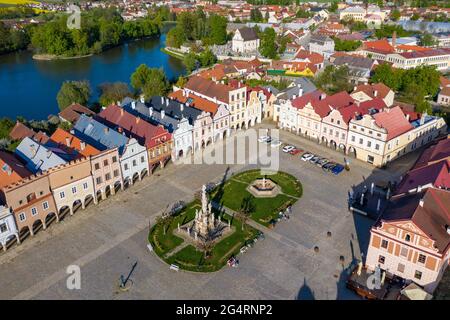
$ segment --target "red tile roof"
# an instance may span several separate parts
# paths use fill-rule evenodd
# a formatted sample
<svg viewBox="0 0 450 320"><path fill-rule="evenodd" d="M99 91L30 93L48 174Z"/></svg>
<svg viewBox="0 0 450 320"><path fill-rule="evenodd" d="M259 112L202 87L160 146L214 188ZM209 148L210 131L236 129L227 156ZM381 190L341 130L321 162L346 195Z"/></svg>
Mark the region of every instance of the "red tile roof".
<svg viewBox="0 0 450 320"><path fill-rule="evenodd" d="M29 128L21 122L17 121L15 126L14 127L11 131L9 135L12 140L21 140L25 138L26 137L31 138L36 141L40 143L44 144L48 142L49 138L44 132L40 131L36 133L36 132Z"/></svg>
<svg viewBox="0 0 450 320"><path fill-rule="evenodd" d="M84 157L93 156L99 154L100 150L97 149L76 137L70 133L65 131L59 127L49 139L58 145L56 146L69 154L76 153Z"/></svg>
<svg viewBox="0 0 450 320"><path fill-rule="evenodd" d="M183 90L178 90L169 94L169 98L177 100L178 102L185 103L190 99L191 99L189 106L193 107L200 110L211 113L212 117L213 115L213 118L218 110L219 105L213 102L199 96L191 93L187 95L183 95Z"/></svg>
<svg viewBox="0 0 450 320"><path fill-rule="evenodd" d="M384 39L380 39L382 40L368 41L364 42L363 44L363 48L367 50L376 52L385 53L391 53L395 52L394 47L390 44L388 40Z"/></svg>
<svg viewBox="0 0 450 320"><path fill-rule="evenodd" d="M5 151L0 150L0 189L6 186L19 181L24 178L29 177L32 173L26 169L25 165L12 153Z"/></svg>
<svg viewBox="0 0 450 320"><path fill-rule="evenodd" d="M416 168L427 165L434 162L446 159L450 159L450 138L440 140L440 141L426 149L415 163L414 168Z"/></svg>
<svg viewBox="0 0 450 320"><path fill-rule="evenodd" d="M95 114L93 111L86 107L76 103L73 103L59 113L59 116L67 121L73 123L77 122L81 114L85 114L89 116L91 116Z"/></svg>
<svg viewBox="0 0 450 320"><path fill-rule="evenodd" d="M414 169L410 170L402 180L398 186L395 193L400 194L405 193L412 189L416 188L419 186L423 186L431 183L434 187L441 188L450 188L450 160L446 159L429 165Z"/></svg>
<svg viewBox="0 0 450 320"><path fill-rule="evenodd" d="M220 101L225 103L229 103L229 92L233 90L233 88L224 84L215 83L214 81L208 80L198 76L192 76L184 87L190 90L212 98L216 97Z"/></svg>
<svg viewBox="0 0 450 320"><path fill-rule="evenodd" d="M367 95L372 99L376 97L384 99L388 94L391 90L389 87L382 83L375 83L377 84L373 84L361 85L357 86L353 93L362 92L363 92Z"/></svg>
<svg viewBox="0 0 450 320"><path fill-rule="evenodd" d="M400 107L397 106L390 109L386 109L385 111L378 113L374 114L373 117L377 125L378 126L387 130L387 140L390 140L414 128L412 126L406 118Z"/></svg>
<svg viewBox="0 0 450 320"><path fill-rule="evenodd" d="M309 103L320 99L326 97L326 95L323 91L319 90L318 90L308 93L296 98L291 101L293 107L298 108L296 109L301 109Z"/></svg>
<svg viewBox="0 0 450 320"><path fill-rule="evenodd" d="M167 141L171 140L171 134L161 126L156 126L144 120L129 113L116 105L110 105L110 106L101 111L95 118L101 122L106 123L112 126L123 129L124 132L130 136L136 138L139 142L143 144L148 148L152 148Z"/></svg>

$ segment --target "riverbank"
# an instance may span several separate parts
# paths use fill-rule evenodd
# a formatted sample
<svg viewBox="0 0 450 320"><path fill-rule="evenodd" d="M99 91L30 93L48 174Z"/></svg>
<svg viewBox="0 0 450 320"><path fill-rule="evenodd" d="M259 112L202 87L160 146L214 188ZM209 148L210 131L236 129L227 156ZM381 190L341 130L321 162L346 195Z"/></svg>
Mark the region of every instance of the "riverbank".
<svg viewBox="0 0 450 320"><path fill-rule="evenodd" d="M179 52L172 50L167 47L163 47L165 48L161 48L161 51L166 54L175 58L180 59L178 60L183 60L185 56L186 55Z"/></svg>
<svg viewBox="0 0 450 320"><path fill-rule="evenodd" d="M74 56L70 57L53 55L49 54L35 54L31 57L35 60L47 61L58 60L62 60L79 59L89 57L93 55L93 53L90 54L78 56Z"/></svg>

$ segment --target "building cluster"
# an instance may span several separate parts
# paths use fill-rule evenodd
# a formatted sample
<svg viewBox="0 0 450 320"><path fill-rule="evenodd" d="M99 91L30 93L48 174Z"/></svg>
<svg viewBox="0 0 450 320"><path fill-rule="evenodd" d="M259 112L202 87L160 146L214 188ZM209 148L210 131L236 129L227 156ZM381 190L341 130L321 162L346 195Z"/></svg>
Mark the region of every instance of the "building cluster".
<svg viewBox="0 0 450 320"><path fill-rule="evenodd" d="M367 268L373 272L378 267L390 277L398 277L421 286L431 294L437 286L450 262L450 137L439 141L426 149L423 152L412 168L405 174L395 189L387 207L370 231L370 241L365 263Z"/></svg>
<svg viewBox="0 0 450 320"><path fill-rule="evenodd" d="M445 121L439 117L412 112L394 103L394 92L383 84L379 84L362 85L356 86L352 93L342 92L331 95L327 95L318 89L306 94L300 86L297 95L289 99L276 99L274 110L274 120L281 128L306 137L321 144L343 152L375 166L383 166L395 159L424 145L429 143L446 132L447 128Z"/></svg>

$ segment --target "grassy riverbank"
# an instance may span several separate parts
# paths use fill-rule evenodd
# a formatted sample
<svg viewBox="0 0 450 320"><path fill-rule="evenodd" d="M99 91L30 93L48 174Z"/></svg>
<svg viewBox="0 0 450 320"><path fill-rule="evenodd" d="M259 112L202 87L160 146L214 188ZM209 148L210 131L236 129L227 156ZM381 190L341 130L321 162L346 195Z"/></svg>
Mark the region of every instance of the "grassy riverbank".
<svg viewBox="0 0 450 320"><path fill-rule="evenodd" d="M183 60L185 55L183 54L172 51L166 48L161 48L161 51L165 53L166 54L178 59Z"/></svg>

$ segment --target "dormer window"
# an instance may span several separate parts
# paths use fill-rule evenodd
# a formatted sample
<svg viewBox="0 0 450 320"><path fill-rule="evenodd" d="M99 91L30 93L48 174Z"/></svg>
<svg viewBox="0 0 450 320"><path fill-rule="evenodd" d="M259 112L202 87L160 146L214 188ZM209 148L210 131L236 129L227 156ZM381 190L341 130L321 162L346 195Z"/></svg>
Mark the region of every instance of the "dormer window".
<svg viewBox="0 0 450 320"><path fill-rule="evenodd" d="M407 242L411 241L411 237L408 233L405 237L405 241L409 241Z"/></svg>

